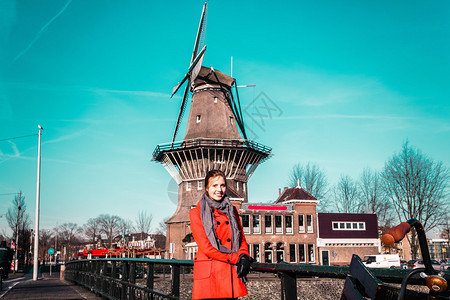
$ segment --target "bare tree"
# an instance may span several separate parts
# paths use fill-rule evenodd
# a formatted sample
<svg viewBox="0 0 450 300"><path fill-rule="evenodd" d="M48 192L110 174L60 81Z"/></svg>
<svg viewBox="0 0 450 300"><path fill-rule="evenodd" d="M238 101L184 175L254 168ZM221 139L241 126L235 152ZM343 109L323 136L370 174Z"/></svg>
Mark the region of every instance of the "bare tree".
<svg viewBox="0 0 450 300"><path fill-rule="evenodd" d="M318 165L314 163L309 162L304 165L300 163L294 165L289 176L288 186L295 186L299 185L311 194L317 199L322 199L326 196L328 183L325 173Z"/></svg>
<svg viewBox="0 0 450 300"><path fill-rule="evenodd" d="M166 223L169 218L170 217L166 217L161 221L159 222L159 226L157 230L157 234L159 234L166 235L167 231L167 223Z"/></svg>
<svg viewBox="0 0 450 300"><path fill-rule="evenodd" d="M382 179L379 173L368 168L365 168L362 173L360 178L359 185L361 200L361 212L372 213L377 214L378 218L378 223L380 227L385 228L391 227L394 220L393 211L393 207L386 194L386 191L383 185Z"/></svg>
<svg viewBox="0 0 450 300"><path fill-rule="evenodd" d="M147 212L145 211L140 211L135 221L136 225L136 231L141 234L141 241L143 238L143 234L149 234L151 229L151 225L153 218L152 214L147 214Z"/></svg>
<svg viewBox="0 0 450 300"><path fill-rule="evenodd" d="M100 222L101 230L101 232L105 234L109 244L109 248L113 247L112 246L113 238L119 234L120 234L121 228L123 221L118 215L101 214L98 218Z"/></svg>
<svg viewBox="0 0 450 300"><path fill-rule="evenodd" d="M72 256L76 251L78 249L74 249L74 246L79 246L80 242L80 236L83 230L75 223L68 222L63 224L59 226L54 229L55 233L55 240L57 237L57 241L55 241L55 248L57 243L59 248L66 247L66 255L65 259Z"/></svg>
<svg viewBox="0 0 450 300"><path fill-rule="evenodd" d="M398 217L402 222L413 218L419 220L427 231L432 229L440 223L444 222L449 208L447 189L449 178L449 170L444 166L442 162L436 162L422 153L419 149L411 147L406 140L402 147L402 150L386 162L383 173L383 177L387 190L388 195L393 204ZM414 258L417 257L418 247L418 243L413 233L410 240L411 250Z"/></svg>
<svg viewBox="0 0 450 300"><path fill-rule="evenodd" d="M93 245L96 245L97 240L100 235L101 237L101 228L100 221L98 217L94 218L92 218L88 219L87 223L83 226L84 228L84 234Z"/></svg>
<svg viewBox="0 0 450 300"><path fill-rule="evenodd" d="M358 184L350 177L346 175L341 175L340 179L338 183L334 189L334 203L336 210L340 213L356 213L360 211L360 207L359 194Z"/></svg>

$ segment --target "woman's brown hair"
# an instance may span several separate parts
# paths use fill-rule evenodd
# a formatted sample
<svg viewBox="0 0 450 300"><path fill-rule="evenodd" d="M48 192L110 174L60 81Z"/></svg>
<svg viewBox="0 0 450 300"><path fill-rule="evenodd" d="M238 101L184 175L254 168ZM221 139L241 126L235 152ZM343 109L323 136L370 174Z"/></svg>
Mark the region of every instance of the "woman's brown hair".
<svg viewBox="0 0 450 300"><path fill-rule="evenodd" d="M205 177L205 191L207 191L207 189L210 178L213 178L219 176L223 177L224 181L225 179L225 185L226 183L226 177L222 170L211 170L209 171L208 171Z"/></svg>

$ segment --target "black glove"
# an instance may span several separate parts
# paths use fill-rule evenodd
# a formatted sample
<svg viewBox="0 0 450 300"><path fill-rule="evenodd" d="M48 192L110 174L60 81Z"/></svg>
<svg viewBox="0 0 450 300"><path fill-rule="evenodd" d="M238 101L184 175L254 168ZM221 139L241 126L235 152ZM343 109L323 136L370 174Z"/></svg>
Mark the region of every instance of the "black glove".
<svg viewBox="0 0 450 300"><path fill-rule="evenodd" d="M241 254L236 264L237 268L238 279L239 278L244 277L249 273L250 269L250 258L249 256L245 254Z"/></svg>

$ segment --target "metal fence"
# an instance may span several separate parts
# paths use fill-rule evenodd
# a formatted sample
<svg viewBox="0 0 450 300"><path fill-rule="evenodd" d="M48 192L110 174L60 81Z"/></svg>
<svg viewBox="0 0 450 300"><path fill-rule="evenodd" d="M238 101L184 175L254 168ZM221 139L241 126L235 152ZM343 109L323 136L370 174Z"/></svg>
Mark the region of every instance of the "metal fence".
<svg viewBox="0 0 450 300"><path fill-rule="evenodd" d="M66 262L65 279L81 285L106 299L180 299L180 284L183 277L192 273L193 261L187 260L143 259L97 259ZM351 267L323 266L282 263L275 264L259 263L252 263L251 270L253 274L271 273L280 278L281 299L297 299L297 278L308 277L335 278L346 279L351 272ZM382 282L401 283L403 278L409 274L412 270L402 269L371 269L372 274ZM170 290L166 292L155 290L155 278L170 280Z"/></svg>

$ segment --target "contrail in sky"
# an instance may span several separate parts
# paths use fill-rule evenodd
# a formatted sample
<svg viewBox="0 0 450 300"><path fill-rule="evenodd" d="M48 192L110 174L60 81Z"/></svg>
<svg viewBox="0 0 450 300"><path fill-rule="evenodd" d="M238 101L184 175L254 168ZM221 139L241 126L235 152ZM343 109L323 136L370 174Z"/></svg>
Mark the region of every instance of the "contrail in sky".
<svg viewBox="0 0 450 300"><path fill-rule="evenodd" d="M13 61L15 61L25 54L40 37L45 30L57 17L63 13L72 1L73 0L69 0L61 10L43 26L34 38L27 47L16 56Z"/></svg>

